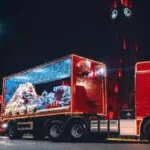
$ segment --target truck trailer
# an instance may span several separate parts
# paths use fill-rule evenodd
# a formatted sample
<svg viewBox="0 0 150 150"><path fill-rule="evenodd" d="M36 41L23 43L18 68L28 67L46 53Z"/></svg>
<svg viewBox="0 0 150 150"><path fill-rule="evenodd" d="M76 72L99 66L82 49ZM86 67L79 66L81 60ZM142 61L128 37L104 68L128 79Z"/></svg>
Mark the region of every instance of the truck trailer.
<svg viewBox="0 0 150 150"><path fill-rule="evenodd" d="M94 130L95 133L95 118L97 121L102 120L107 116L106 87L106 68L105 64L79 56L73 54L68 56L67 56L45 64L23 71L13 75L9 76L3 78L3 96L2 107L3 119L7 125L8 135L10 139L17 139L22 137L24 133L29 133L33 134L34 138L41 139L48 135L51 140L57 141L62 139L79 140L83 140L87 138Z"/></svg>
<svg viewBox="0 0 150 150"><path fill-rule="evenodd" d="M110 109L109 102L107 102L107 88L110 84L106 82L107 75L106 64L72 54L68 56L45 64L4 78L3 81L3 96L2 107L3 119L7 125L7 129L10 140L11 139L21 138L24 133L31 133L37 140L49 135L50 140L59 141L63 139L68 139L78 141L85 140L92 135L98 135L102 139L108 137L133 137L139 140L146 139L150 141L150 95L149 97L150 89L150 61L137 62L135 66L134 83L134 102L133 109L120 110L119 115L114 115L118 110Z"/></svg>

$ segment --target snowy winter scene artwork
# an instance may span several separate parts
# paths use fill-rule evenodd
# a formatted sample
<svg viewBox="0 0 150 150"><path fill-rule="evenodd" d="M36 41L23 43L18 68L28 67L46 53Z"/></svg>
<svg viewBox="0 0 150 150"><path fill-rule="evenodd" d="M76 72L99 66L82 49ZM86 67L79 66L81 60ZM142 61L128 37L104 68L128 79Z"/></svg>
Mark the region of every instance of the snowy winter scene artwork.
<svg viewBox="0 0 150 150"><path fill-rule="evenodd" d="M70 86L70 72L71 61L70 59L66 59L57 63L44 66L43 66L39 68L32 69L23 73L20 73L11 77L8 77L5 81L5 87L4 98L6 106L5 105L6 108L4 114L6 116L13 116L29 114L33 114L41 112L52 111L69 108L70 106L71 89Z"/></svg>

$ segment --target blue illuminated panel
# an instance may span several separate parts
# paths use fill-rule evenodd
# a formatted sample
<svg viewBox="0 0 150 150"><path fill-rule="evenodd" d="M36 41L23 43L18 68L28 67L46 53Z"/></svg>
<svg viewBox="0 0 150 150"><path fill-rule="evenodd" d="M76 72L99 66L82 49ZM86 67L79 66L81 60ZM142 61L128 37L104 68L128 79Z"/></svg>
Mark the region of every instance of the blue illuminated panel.
<svg viewBox="0 0 150 150"><path fill-rule="evenodd" d="M5 91L4 100L6 104L7 104L20 84L28 83L32 83L34 85L51 82L51 81L55 81L64 79L70 77L71 71L71 59L69 58L66 59L58 62L53 63L53 64L51 63L45 66L41 66L37 68L35 68L31 70L24 73L19 74L8 78L5 80Z"/></svg>

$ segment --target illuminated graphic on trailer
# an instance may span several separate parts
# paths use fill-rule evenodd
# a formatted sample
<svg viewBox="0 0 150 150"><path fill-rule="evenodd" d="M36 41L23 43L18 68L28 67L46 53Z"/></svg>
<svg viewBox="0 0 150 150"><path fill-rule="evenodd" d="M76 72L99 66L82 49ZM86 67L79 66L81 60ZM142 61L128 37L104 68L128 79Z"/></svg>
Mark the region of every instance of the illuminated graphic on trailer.
<svg viewBox="0 0 150 150"><path fill-rule="evenodd" d="M6 110L5 114L9 116L10 115L24 114L28 112L29 113L33 113L40 110L52 108L56 108L69 106L70 102L70 88L69 84L67 85L62 84L62 82L67 81L69 83L71 72L71 60L72 59L68 58L67 59L57 62L43 66L38 67L16 75L4 79L5 88L4 95L4 101L6 105Z"/></svg>

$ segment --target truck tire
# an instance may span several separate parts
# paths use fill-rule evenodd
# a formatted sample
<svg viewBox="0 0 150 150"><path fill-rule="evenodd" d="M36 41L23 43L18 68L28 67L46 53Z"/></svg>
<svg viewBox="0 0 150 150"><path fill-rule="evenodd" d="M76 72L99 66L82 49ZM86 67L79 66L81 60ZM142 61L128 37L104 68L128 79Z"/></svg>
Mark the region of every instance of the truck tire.
<svg viewBox="0 0 150 150"><path fill-rule="evenodd" d="M49 136L50 140L55 141L61 141L63 137L63 124L61 123L51 123L49 129Z"/></svg>
<svg viewBox="0 0 150 150"><path fill-rule="evenodd" d="M144 137L150 141L150 120L149 120L145 123L144 128Z"/></svg>
<svg viewBox="0 0 150 150"><path fill-rule="evenodd" d="M85 141L86 140L88 136L88 132L87 127L85 123L75 122L74 122L70 124L69 131L69 137L71 141Z"/></svg>
<svg viewBox="0 0 150 150"><path fill-rule="evenodd" d="M11 126L8 133L9 139L16 139L17 137L17 131L15 126Z"/></svg>
<svg viewBox="0 0 150 150"><path fill-rule="evenodd" d="M9 139L21 139L23 135L21 132L17 131L17 130L16 126L12 126L9 128L8 137L9 135Z"/></svg>

